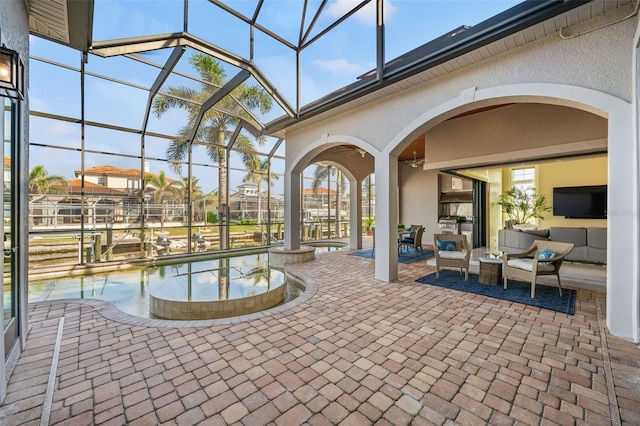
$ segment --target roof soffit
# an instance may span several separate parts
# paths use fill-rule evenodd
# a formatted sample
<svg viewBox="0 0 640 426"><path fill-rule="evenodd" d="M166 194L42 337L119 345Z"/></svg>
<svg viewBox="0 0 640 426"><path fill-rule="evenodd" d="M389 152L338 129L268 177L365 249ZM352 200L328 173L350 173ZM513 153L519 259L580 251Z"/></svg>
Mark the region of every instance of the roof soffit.
<svg viewBox="0 0 640 426"><path fill-rule="evenodd" d="M29 11L29 29L31 34L70 46L81 51L86 51L92 39L93 8L94 0L75 1L71 0L25 0Z"/></svg>

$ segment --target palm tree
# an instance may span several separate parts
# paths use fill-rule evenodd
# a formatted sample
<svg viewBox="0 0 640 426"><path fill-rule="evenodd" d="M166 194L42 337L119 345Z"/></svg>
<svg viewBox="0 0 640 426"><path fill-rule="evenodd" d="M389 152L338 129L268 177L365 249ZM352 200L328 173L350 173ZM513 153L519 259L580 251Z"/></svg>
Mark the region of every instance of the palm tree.
<svg viewBox="0 0 640 426"><path fill-rule="evenodd" d="M188 121L178 132L179 138L172 141L167 151L167 156L172 162L172 168L179 173L181 169L181 163L187 159L190 147L187 139L191 136L194 126L198 125L195 139L205 142L207 154L211 161L218 164L219 202L220 206L228 202L227 186L226 153L225 147L238 121L238 117L249 117L242 105L251 110L258 110L263 114L271 110L272 99L261 86L240 84L233 89L230 95L225 97L212 108L205 113L201 122L196 123L201 105L222 87L227 81L227 76L219 61L203 53L196 53L190 57L190 62L204 82L199 92L187 87L168 87L165 93L155 98L153 104L153 112L159 118L170 108L178 108L186 110L188 114ZM253 169L257 164L254 143L240 132L233 147L237 148L247 169ZM227 221L222 219L220 233L220 248L225 250L228 246L226 229L222 228ZM260 144L265 142L259 137L256 141Z"/></svg>
<svg viewBox="0 0 640 426"><path fill-rule="evenodd" d="M374 184L372 180L373 175L369 174L364 180L362 189L363 193L363 199L367 200L368 208L368 218L370 219L372 216L372 200L375 199L375 189Z"/></svg>
<svg viewBox="0 0 640 426"><path fill-rule="evenodd" d="M184 193L185 202L188 198L189 190L191 194L191 214L193 219L195 220L195 211L196 201L204 199L204 195L201 188L199 184L199 179L193 176L190 180L188 177L183 177L180 183L182 192Z"/></svg>
<svg viewBox="0 0 640 426"><path fill-rule="evenodd" d="M263 181L266 180L270 181L271 185L274 186L274 181L279 179L279 176L276 174L269 174L269 159L265 158L264 160L258 162L258 163L254 169L250 169L243 179L243 182L251 182L256 183L258 192L258 217L257 224L260 225L261 223L262 210L261 203L261 186Z"/></svg>
<svg viewBox="0 0 640 426"><path fill-rule="evenodd" d="M336 176L336 199L337 201L335 206L336 228L336 236L341 238L341 231L339 226L340 218L340 207L342 203L342 195L346 189L346 181L342 173L336 168L330 165L325 166L317 166L315 170L312 185L313 192L317 195L321 184L326 179L330 187L330 176ZM330 208L330 195L328 187L327 194L328 207ZM330 230L329 217L328 220L328 235L330 238Z"/></svg>
<svg viewBox="0 0 640 426"><path fill-rule="evenodd" d="M145 175L145 183L146 191L152 193L153 195L154 204L158 204L162 203L161 222L161 230L164 230L165 206L163 199L167 192L171 194L172 198L183 198L182 183L181 181L174 180L167 178L164 171L160 171L159 175L151 174L150 173Z"/></svg>
<svg viewBox="0 0 640 426"><path fill-rule="evenodd" d="M66 193L67 182L64 177L57 175L49 175L43 165L35 165L29 173L29 190L30 194L57 194Z"/></svg>

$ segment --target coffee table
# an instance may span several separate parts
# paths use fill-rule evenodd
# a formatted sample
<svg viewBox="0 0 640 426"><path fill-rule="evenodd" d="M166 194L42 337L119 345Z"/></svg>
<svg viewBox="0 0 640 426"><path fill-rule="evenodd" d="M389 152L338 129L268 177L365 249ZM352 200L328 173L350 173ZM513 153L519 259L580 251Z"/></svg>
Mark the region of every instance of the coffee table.
<svg viewBox="0 0 640 426"><path fill-rule="evenodd" d="M503 263L501 258L495 258L479 257L479 282L483 284L492 285L500 285L502 278L502 267Z"/></svg>

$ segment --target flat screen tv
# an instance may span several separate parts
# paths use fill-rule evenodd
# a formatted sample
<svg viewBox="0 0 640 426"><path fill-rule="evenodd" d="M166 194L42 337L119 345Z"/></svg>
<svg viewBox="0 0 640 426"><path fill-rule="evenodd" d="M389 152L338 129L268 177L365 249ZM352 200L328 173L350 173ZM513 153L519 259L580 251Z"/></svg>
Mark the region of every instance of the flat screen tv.
<svg viewBox="0 0 640 426"><path fill-rule="evenodd" d="M607 219L607 185L599 185L597 186L559 187L553 188L553 216L563 216L567 218L598 219Z"/></svg>

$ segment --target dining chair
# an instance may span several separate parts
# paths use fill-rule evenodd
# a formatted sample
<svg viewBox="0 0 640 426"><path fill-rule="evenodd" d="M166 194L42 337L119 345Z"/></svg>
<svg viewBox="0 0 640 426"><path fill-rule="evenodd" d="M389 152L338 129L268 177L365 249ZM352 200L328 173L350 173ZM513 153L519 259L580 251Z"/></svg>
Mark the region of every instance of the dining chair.
<svg viewBox="0 0 640 426"><path fill-rule="evenodd" d="M421 225L417 228L413 228L415 229L413 236L409 236L404 238L400 241L400 247L406 247L408 251L412 247L417 255L422 252L422 240L424 229Z"/></svg>

